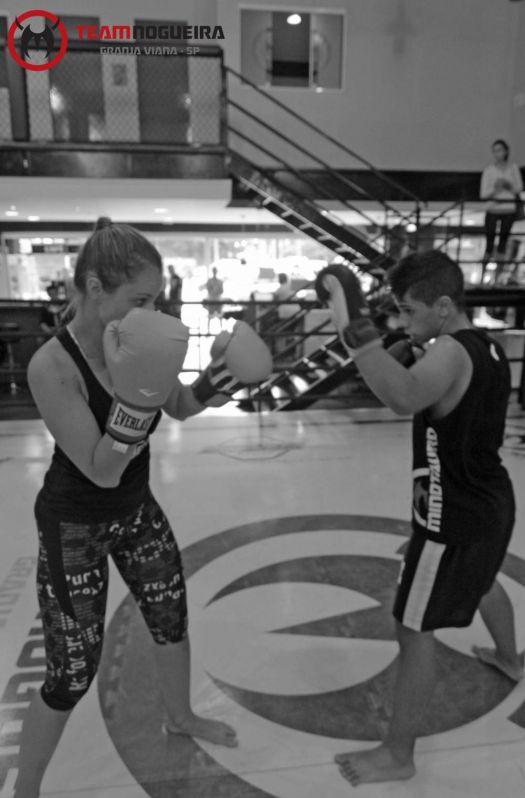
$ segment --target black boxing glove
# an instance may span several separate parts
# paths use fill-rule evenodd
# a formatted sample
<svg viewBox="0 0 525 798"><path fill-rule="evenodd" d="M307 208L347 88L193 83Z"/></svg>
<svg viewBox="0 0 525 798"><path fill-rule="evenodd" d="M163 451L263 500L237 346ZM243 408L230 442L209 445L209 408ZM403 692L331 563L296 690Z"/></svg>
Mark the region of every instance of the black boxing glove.
<svg viewBox="0 0 525 798"><path fill-rule="evenodd" d="M334 264L326 267L320 271L316 278L315 287L319 301L329 306L336 327L344 345L354 360L369 349L382 346L381 336L372 319L371 312L362 291L357 277L349 268L339 264Z"/></svg>

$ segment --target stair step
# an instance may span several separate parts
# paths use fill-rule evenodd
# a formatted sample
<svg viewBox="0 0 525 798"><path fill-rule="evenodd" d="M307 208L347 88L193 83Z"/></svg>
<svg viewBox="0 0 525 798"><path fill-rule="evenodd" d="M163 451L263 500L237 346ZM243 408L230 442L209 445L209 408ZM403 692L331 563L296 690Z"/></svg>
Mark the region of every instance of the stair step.
<svg viewBox="0 0 525 798"><path fill-rule="evenodd" d="M316 376L316 380L320 381L324 380L328 376L329 372L323 369L318 368L314 370L314 372Z"/></svg>
<svg viewBox="0 0 525 798"><path fill-rule="evenodd" d="M281 386L272 386L271 391L271 395L274 401L278 402L282 400L289 400L292 398L289 392L284 390Z"/></svg>
<svg viewBox="0 0 525 798"><path fill-rule="evenodd" d="M315 364L311 363L306 363L303 361L295 366L296 373L301 377L310 383L318 380L321 374L325 374L329 373L322 369L319 369Z"/></svg>
<svg viewBox="0 0 525 798"><path fill-rule="evenodd" d="M262 203L265 207L271 203L271 211L281 219L286 220L295 227L333 251L341 254L346 258L354 258L358 253L370 264L380 262L382 267L378 274L383 276L384 270L394 260L373 242L371 242L356 229L347 226L336 217L325 213L311 200L306 197L300 198L277 179L259 168L248 159L238 153L230 152L230 168L232 173L252 192L262 198Z"/></svg>
<svg viewBox="0 0 525 798"><path fill-rule="evenodd" d="M293 385L297 395L300 395L310 388L311 384L301 375L295 374L289 374L289 382Z"/></svg>

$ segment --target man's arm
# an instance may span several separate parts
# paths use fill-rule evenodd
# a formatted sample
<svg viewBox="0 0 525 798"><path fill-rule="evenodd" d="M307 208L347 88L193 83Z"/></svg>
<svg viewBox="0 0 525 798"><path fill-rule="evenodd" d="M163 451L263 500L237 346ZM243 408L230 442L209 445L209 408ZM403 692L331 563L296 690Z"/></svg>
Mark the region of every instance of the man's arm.
<svg viewBox="0 0 525 798"><path fill-rule="evenodd" d="M363 377L376 396L397 413L404 415L414 413L434 405L457 388L460 396L460 388L470 379L472 364L466 351L455 339L448 335L439 336L421 360L410 367L401 353L385 351L381 337L371 317L370 309L362 293L358 279L352 271L339 264L332 264L320 271L316 278L316 290L320 301L329 305L334 322L343 343Z"/></svg>
<svg viewBox="0 0 525 798"><path fill-rule="evenodd" d="M379 347L370 349L359 356L355 362L362 376L370 388L379 399L396 413L402 415L409 415L420 411L435 404L454 388L455 384L465 375L465 371L473 368L465 348L450 336L446 335L436 339L421 359L409 369L405 368L383 349Z"/></svg>

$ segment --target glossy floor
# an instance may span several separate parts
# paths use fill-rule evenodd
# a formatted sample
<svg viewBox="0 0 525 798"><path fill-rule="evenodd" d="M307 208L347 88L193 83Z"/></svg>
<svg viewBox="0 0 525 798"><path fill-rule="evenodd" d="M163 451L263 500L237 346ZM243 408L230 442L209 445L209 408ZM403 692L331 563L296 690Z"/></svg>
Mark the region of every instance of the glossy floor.
<svg viewBox="0 0 525 798"><path fill-rule="evenodd" d="M196 711L229 721L236 727L241 744L234 750L161 735L162 707L152 666L151 645L119 576L112 572L105 651L97 682L74 713L45 778L43 795L76 798L342 798L353 791L332 762L335 753L373 745L384 731L391 704L391 689L397 650L389 611L406 533L410 494L410 430L408 422L356 423L349 410L316 411L262 417L210 412L181 424L165 419L153 439L152 484L173 525L184 556L190 604L190 626L193 652L192 693ZM469 648L489 641L478 616L469 629L439 632L439 682L417 750L417 775L409 782L358 786L361 798L460 798L515 798L525 794L525 689L472 659ZM53 444L40 421L0 422L0 694L0 796L10 796L16 774L19 733L30 689L42 680L43 651L34 586L37 541L31 507L49 460ZM525 648L525 510L520 493L525 482L525 417L509 420L505 458L518 493L518 520L502 578L515 606L520 646Z"/></svg>

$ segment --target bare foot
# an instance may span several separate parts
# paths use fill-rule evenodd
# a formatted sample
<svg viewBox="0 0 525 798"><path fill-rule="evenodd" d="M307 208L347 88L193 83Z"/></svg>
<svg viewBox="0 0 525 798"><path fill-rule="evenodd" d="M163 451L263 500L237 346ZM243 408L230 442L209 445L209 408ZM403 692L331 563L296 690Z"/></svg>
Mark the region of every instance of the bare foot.
<svg viewBox="0 0 525 798"><path fill-rule="evenodd" d="M415 773L415 767L412 759L405 762L396 759L390 749L384 745L372 749L337 755L335 761L342 775L354 786L363 783L402 780L410 779Z"/></svg>
<svg viewBox="0 0 525 798"><path fill-rule="evenodd" d="M524 675L524 666L525 652L522 652L518 657L517 661L510 663L500 658L495 649L475 646L472 646L472 652L480 661L499 670L513 681L518 682L522 680Z"/></svg>
<svg viewBox="0 0 525 798"><path fill-rule="evenodd" d="M196 715L192 715L182 723L174 725L169 722L163 724L162 729L165 734L184 735L200 738L214 744L230 747L235 747L239 744L235 730L227 724L220 721L200 717Z"/></svg>

